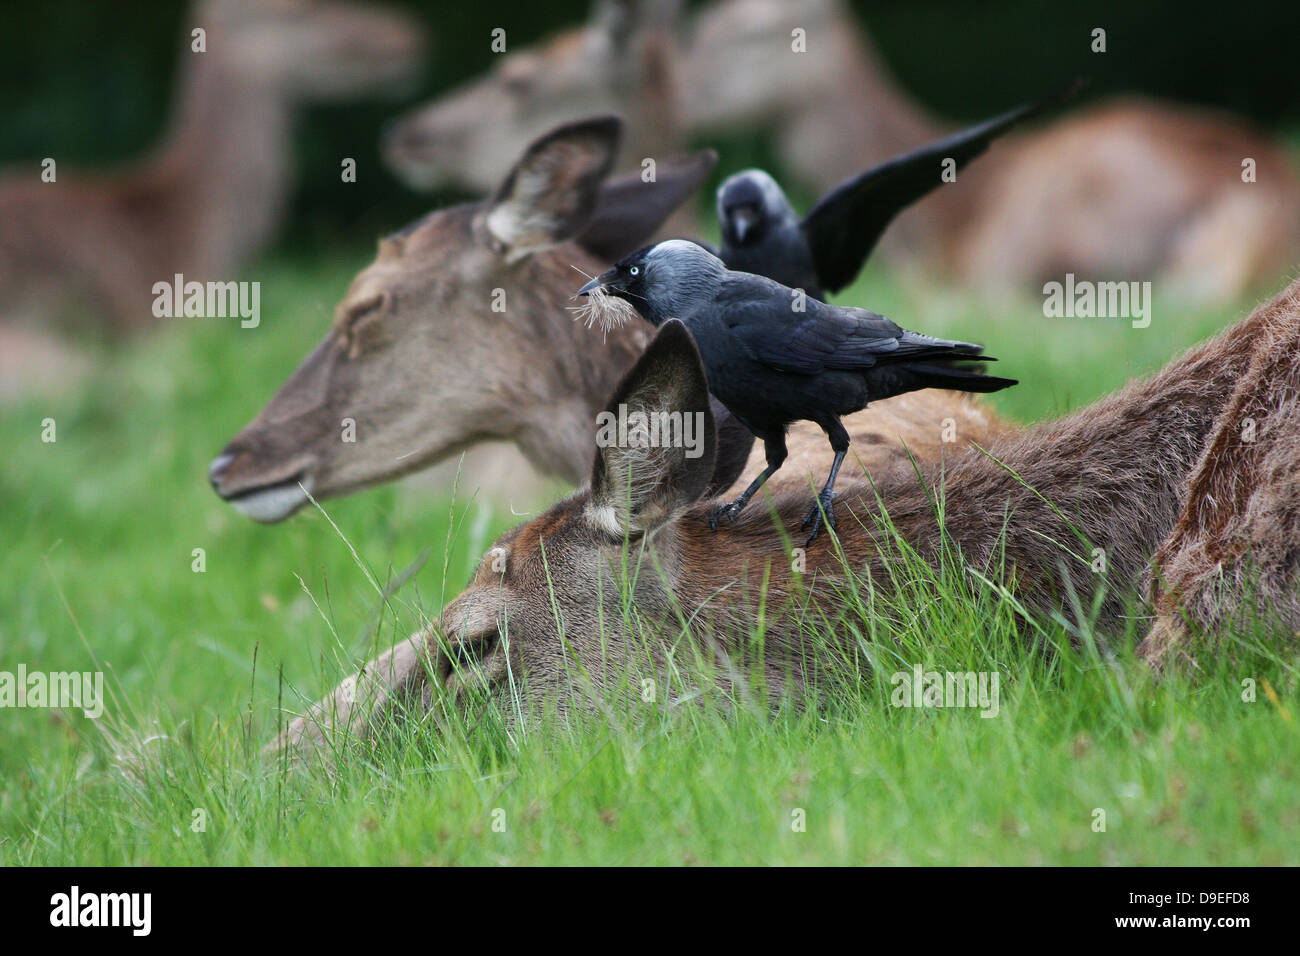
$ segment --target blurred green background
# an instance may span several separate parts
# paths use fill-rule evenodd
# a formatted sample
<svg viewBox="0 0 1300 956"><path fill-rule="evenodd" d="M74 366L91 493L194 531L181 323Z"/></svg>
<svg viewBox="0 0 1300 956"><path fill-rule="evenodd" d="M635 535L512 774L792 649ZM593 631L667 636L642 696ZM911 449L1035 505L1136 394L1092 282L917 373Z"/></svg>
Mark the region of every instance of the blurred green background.
<svg viewBox="0 0 1300 956"><path fill-rule="evenodd" d="M1231 4L1161 0L1098 0L1085 4L1047 4L1034 0L975 3L968 0L911 0L906 4L859 0L852 5L904 87L940 117L955 121L975 120L1036 95L1079 73L1093 79L1084 101L1124 91L1231 109L1271 128L1300 129L1300 103L1293 45L1300 30L1300 4L1286 0ZM6 3L0 41L0 99L4 104L0 135L0 165L51 155L91 167L134 158L156 141L167 118L185 3L118 0L48 0L37 4ZM588 16L588 0L458 4L442 0L390 0L390 5L415 11L434 37L425 75L408 98L309 108L297 130L298 187L283 244L366 242L457 194L418 194L402 186L381 164L377 140L384 120L491 67L489 31L504 25L513 50ZM762 158L757 141L745 139L706 143L723 149L722 171ZM359 158L360 180L344 187L336 174L340 154ZM1087 42L1094 26L1107 29L1108 53L1092 55Z"/></svg>

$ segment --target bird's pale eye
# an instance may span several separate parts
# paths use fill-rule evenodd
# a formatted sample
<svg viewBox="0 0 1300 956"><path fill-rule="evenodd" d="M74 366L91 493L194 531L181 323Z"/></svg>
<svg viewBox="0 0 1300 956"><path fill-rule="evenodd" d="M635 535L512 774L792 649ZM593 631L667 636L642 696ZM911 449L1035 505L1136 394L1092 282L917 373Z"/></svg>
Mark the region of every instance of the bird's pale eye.
<svg viewBox="0 0 1300 956"><path fill-rule="evenodd" d="M640 269L636 266L631 266L628 273L632 276L638 276L640 273Z"/></svg>

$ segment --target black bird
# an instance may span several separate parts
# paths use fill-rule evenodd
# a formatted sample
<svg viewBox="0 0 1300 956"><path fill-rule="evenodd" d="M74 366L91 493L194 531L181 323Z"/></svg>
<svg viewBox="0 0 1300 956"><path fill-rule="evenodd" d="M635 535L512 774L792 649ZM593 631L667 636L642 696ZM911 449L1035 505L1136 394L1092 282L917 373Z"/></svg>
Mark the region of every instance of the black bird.
<svg viewBox="0 0 1300 956"><path fill-rule="evenodd" d="M863 409L869 402L928 387L990 393L1017 382L985 375L969 363L994 361L978 345L935 338L908 331L870 310L824 304L763 276L728 270L723 262L693 241L669 240L632 253L578 291L583 296L597 291L624 300L655 327L670 318L680 318L697 341L712 394L764 443L767 466L736 500L717 509L710 520L715 530L721 516L733 520L787 456L785 433L791 422L812 420L826 432L835 455L828 479L802 525L812 528L809 543L819 534L823 516L834 530L832 507L835 480L851 440L839 417Z"/></svg>
<svg viewBox="0 0 1300 956"><path fill-rule="evenodd" d="M986 151L992 141L1012 127L1041 114L1076 92L1083 84L1078 80L1049 97L1023 106L927 146L899 156L844 181L825 195L801 221L778 183L763 170L751 169L732 175L721 184L715 197L723 244L717 253L729 269L764 275L820 300L853 282L884 231L900 212L941 185L944 159L953 159L956 172Z"/></svg>

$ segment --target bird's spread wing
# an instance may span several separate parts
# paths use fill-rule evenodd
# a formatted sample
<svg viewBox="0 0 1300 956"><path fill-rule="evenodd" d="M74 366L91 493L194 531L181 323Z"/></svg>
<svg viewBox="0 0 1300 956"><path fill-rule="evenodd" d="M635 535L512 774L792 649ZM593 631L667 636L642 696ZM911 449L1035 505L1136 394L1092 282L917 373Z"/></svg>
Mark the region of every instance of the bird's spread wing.
<svg viewBox="0 0 1300 956"><path fill-rule="evenodd" d="M829 291L838 291L853 281L889 223L904 209L940 185L944 159L952 158L958 170L987 149L991 141L1013 126L1038 115L1075 94L1082 84L1078 80L1051 96L1019 108L913 152L895 158L844 182L823 197L801 222L822 286Z"/></svg>

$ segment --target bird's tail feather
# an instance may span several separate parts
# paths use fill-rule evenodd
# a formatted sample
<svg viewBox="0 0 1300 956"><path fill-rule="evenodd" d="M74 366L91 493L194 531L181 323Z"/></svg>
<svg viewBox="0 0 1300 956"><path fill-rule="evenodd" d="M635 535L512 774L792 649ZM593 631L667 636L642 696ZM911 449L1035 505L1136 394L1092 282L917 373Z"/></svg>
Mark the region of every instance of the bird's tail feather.
<svg viewBox="0 0 1300 956"><path fill-rule="evenodd" d="M1018 384L1017 380L986 375L979 366L965 367L941 364L909 364L908 371L914 375L919 387L930 387L984 393L997 391ZM979 362L996 361L993 357L979 356Z"/></svg>

